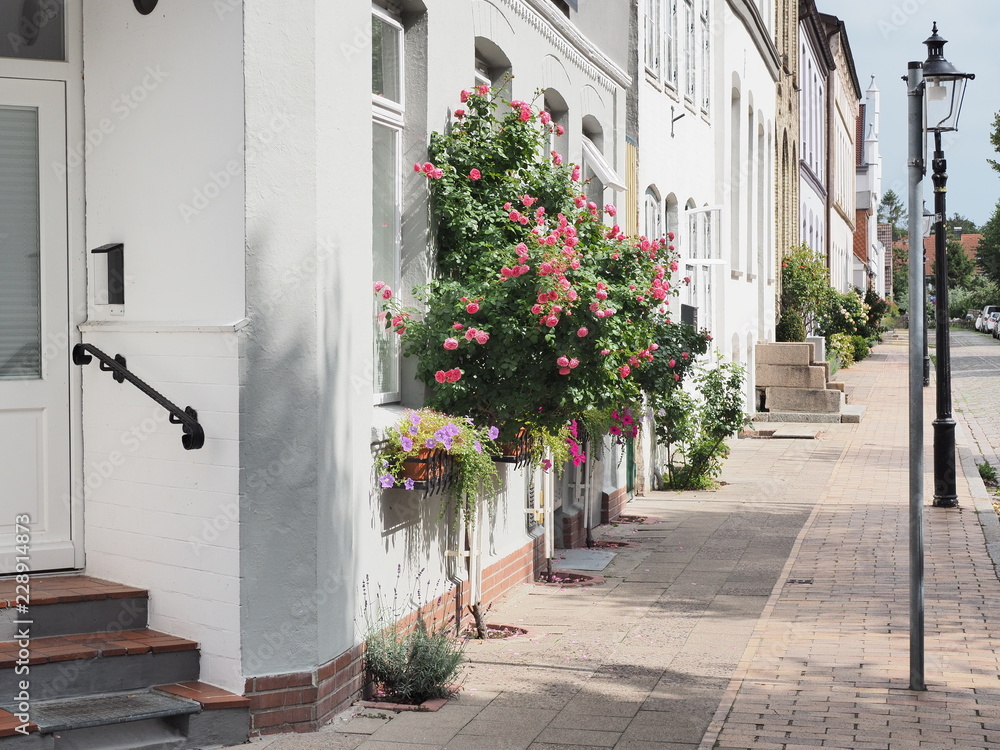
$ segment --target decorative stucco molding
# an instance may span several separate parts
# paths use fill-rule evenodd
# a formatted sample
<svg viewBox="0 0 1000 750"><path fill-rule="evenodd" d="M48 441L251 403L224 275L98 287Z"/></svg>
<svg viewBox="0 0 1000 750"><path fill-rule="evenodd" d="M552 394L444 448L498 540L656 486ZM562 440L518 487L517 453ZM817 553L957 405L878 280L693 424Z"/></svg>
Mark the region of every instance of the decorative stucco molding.
<svg viewBox="0 0 1000 750"><path fill-rule="evenodd" d="M617 88L627 88L631 83L631 77L587 38L548 0L499 0L541 35L568 60L605 89L613 91Z"/></svg>

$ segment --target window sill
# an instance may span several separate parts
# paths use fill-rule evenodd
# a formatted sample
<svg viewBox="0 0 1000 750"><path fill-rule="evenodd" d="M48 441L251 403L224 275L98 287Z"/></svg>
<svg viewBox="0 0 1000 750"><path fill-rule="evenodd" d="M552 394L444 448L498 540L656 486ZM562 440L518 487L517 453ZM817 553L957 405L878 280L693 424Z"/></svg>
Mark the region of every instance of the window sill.
<svg viewBox="0 0 1000 750"><path fill-rule="evenodd" d="M377 405L373 406L372 412L371 431L371 443L374 444L384 439L385 433L387 429L397 424L410 409L399 403L389 403L387 404Z"/></svg>

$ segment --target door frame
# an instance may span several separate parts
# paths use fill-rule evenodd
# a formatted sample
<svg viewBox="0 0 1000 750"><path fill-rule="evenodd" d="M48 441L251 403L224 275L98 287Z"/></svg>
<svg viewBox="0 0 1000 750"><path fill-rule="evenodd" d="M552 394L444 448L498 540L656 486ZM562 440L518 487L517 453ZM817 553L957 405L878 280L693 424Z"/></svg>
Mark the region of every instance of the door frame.
<svg viewBox="0 0 1000 750"><path fill-rule="evenodd" d="M83 462L82 368L72 366L70 354L72 347L81 340L79 326L87 321L88 313L87 276L87 254L85 243L85 159L75 167L67 166L61 180L66 187L67 247L67 316L64 329L66 336L66 365L68 369L70 497L60 500L69 503L70 533L74 548L74 569L82 569L85 563L84 520L84 497L86 489ZM66 42L66 62L0 58L0 77L57 81L65 83L66 142L65 151L67 157L71 149L82 154L82 144L86 143L84 109L83 62L83 2L68 0L64 5Z"/></svg>

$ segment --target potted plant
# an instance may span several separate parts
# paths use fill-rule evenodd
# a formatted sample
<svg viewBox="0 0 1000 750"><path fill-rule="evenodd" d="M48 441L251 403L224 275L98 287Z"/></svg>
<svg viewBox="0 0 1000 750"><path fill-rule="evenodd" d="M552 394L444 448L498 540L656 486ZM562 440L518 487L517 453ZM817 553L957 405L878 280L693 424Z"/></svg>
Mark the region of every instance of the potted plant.
<svg viewBox="0 0 1000 750"><path fill-rule="evenodd" d="M456 417L427 408L409 411L386 432L386 440L378 459L378 480L381 488L424 489L430 483L450 487L449 493L464 509L466 522L471 523L475 516L474 510L477 499L483 490L494 487L499 478L493 461L499 429L494 426L488 428L478 427L469 417ZM440 474L450 470L451 476L446 479Z"/></svg>

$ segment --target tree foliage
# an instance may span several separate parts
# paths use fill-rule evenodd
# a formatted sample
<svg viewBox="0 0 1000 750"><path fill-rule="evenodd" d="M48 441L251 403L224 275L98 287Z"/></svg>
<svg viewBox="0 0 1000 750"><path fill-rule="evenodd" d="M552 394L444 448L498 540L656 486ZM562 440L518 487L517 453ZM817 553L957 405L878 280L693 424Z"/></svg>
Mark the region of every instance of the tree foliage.
<svg viewBox="0 0 1000 750"><path fill-rule="evenodd" d="M798 326L792 326L787 316L796 315L802 322L802 327L807 331L812 329L817 314L826 309L833 290L830 285L829 274L824 261L820 255L804 244L791 250L782 260L781 268L782 278L781 307L783 324L781 330L789 335L798 330Z"/></svg>
<svg viewBox="0 0 1000 750"><path fill-rule="evenodd" d="M900 198L891 188L884 193L878 209L878 222L891 225L892 229L892 237L894 241L907 237L906 222L907 212Z"/></svg>
<svg viewBox="0 0 1000 750"><path fill-rule="evenodd" d="M982 235L977 250L977 265L984 274L996 283L1000 285L1000 202L998 202L990 219L982 228Z"/></svg>
<svg viewBox="0 0 1000 750"><path fill-rule="evenodd" d="M946 246L948 269L948 284L949 290L968 286L975 273L975 263L966 253L961 243L949 241ZM937 263L936 258L932 265L935 278L937 278Z"/></svg>

